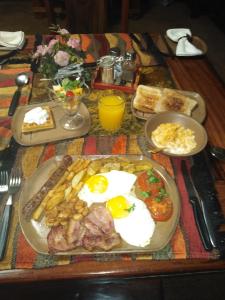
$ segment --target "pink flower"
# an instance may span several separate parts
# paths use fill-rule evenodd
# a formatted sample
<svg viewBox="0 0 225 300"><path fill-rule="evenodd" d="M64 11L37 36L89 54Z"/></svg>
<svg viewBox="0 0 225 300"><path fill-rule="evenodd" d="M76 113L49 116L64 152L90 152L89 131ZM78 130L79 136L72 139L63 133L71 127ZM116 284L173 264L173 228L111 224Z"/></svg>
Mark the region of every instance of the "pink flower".
<svg viewBox="0 0 225 300"><path fill-rule="evenodd" d="M58 43L58 40L54 39L50 40L50 41L48 45L48 53L51 54L53 50L53 46L57 43Z"/></svg>
<svg viewBox="0 0 225 300"><path fill-rule="evenodd" d="M59 64L57 65L64 67L62 66L67 66L69 62L70 56L67 52L63 51L58 51L54 57L54 60L56 64Z"/></svg>
<svg viewBox="0 0 225 300"><path fill-rule="evenodd" d="M79 39L73 38L69 38L68 42L67 40L67 45L75 49L79 49L78 48L80 49L80 43Z"/></svg>
<svg viewBox="0 0 225 300"><path fill-rule="evenodd" d="M46 54L48 51L48 47L45 45L38 45L37 48L36 52L34 53L33 58L38 58L38 57L46 55Z"/></svg>
<svg viewBox="0 0 225 300"><path fill-rule="evenodd" d="M69 34L68 30L63 28L64 29L60 29L59 32L62 36L63 35Z"/></svg>

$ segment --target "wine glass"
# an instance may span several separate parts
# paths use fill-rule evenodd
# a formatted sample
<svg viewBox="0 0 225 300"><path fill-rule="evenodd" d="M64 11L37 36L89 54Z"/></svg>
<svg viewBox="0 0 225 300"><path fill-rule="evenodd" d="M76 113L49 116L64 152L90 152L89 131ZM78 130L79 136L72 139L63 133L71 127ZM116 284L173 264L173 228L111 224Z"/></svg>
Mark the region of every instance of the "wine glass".
<svg viewBox="0 0 225 300"><path fill-rule="evenodd" d="M67 130L74 130L78 129L83 126L84 122L84 118L82 114L80 112L80 106L83 98L88 96L90 92L89 86L85 84L82 88L78 88L77 91L78 92L68 91L64 94L57 94L56 92L52 91L53 95L53 100L56 100L61 107L63 108L65 113L59 122L62 127Z"/></svg>

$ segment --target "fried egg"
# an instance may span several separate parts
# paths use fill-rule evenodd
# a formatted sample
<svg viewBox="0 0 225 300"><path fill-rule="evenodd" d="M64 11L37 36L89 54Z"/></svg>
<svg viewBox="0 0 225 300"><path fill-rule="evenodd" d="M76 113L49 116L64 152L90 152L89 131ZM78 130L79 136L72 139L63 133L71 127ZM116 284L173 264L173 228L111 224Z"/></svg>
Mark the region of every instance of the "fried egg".
<svg viewBox="0 0 225 300"><path fill-rule="evenodd" d="M78 194L78 197L82 200L86 202L89 207L93 203L101 203L106 201L121 194L126 194L130 192L136 180L137 176L133 174L123 171L112 170L109 172L96 174L87 179L82 188Z"/></svg>
<svg viewBox="0 0 225 300"><path fill-rule="evenodd" d="M131 194L127 195L124 194L113 198L107 201L106 206L109 210L114 220L114 224L116 232L120 234L121 238L127 243L134 246L140 247L144 247L149 245L152 236L155 228L155 224L148 209L143 201L138 199Z"/></svg>

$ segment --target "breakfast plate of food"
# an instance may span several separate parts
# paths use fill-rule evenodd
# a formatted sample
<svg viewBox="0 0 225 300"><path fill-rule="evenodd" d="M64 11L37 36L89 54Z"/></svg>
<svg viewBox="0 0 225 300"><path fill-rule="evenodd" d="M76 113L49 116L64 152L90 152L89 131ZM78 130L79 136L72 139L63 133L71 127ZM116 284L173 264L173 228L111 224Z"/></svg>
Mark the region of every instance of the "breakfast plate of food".
<svg viewBox="0 0 225 300"><path fill-rule="evenodd" d="M139 118L146 120L151 117L158 113L165 112L173 112L182 113L186 115L191 117L200 123L202 123L206 116L206 108L205 103L203 99L199 94L194 92L175 89L155 87L153 86L139 85L133 98L131 102L131 108L134 115Z"/></svg>
<svg viewBox="0 0 225 300"><path fill-rule="evenodd" d="M82 126L76 129L70 131L63 128L60 124L60 119L64 116L65 112L61 105L53 101L49 101L41 104L26 105L18 107L13 117L11 126L13 135L16 141L20 144L25 146L29 146L34 145L72 138L82 136L88 133L90 129L91 124L90 115L88 110L86 106L81 102L79 109L79 113L83 116L84 121Z"/></svg>
<svg viewBox="0 0 225 300"><path fill-rule="evenodd" d="M21 227L25 237L34 250L43 254L68 255L78 255L110 253L116 254L125 253L150 253L164 248L170 241L176 229L180 214L180 198L175 182L165 169L156 162L141 155L99 155L73 156L65 155L63 156L56 156L43 163L32 176L27 179L22 187L19 202L19 218Z"/></svg>

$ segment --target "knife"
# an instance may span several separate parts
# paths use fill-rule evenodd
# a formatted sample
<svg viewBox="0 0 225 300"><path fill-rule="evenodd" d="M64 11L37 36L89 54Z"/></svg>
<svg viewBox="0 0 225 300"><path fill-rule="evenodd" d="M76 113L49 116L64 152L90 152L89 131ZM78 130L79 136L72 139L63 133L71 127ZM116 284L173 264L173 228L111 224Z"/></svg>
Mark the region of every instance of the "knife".
<svg viewBox="0 0 225 300"><path fill-rule="evenodd" d="M220 237L222 236L218 231L220 225L225 224L225 220L223 216L221 208L217 197L217 193L214 185L214 181L213 177L209 168L209 163L203 150L202 152L193 156L193 165L191 168L191 176L195 187L201 199L203 215L207 226L211 242L214 247L221 248L225 249L224 239Z"/></svg>
<svg viewBox="0 0 225 300"><path fill-rule="evenodd" d="M198 197L196 196L196 192L192 183L186 164L184 160L182 160L181 164L181 168L185 183L187 191L189 196L189 200L192 206L195 220L198 230L201 239L204 247L206 251L211 251L213 247L210 239L208 230L205 221Z"/></svg>
<svg viewBox="0 0 225 300"><path fill-rule="evenodd" d="M144 40L147 47L146 51L150 54L152 54L156 60L158 65L165 65L166 63L164 58L162 54L157 47L154 42L150 35L147 33L142 33L141 35L143 39Z"/></svg>

